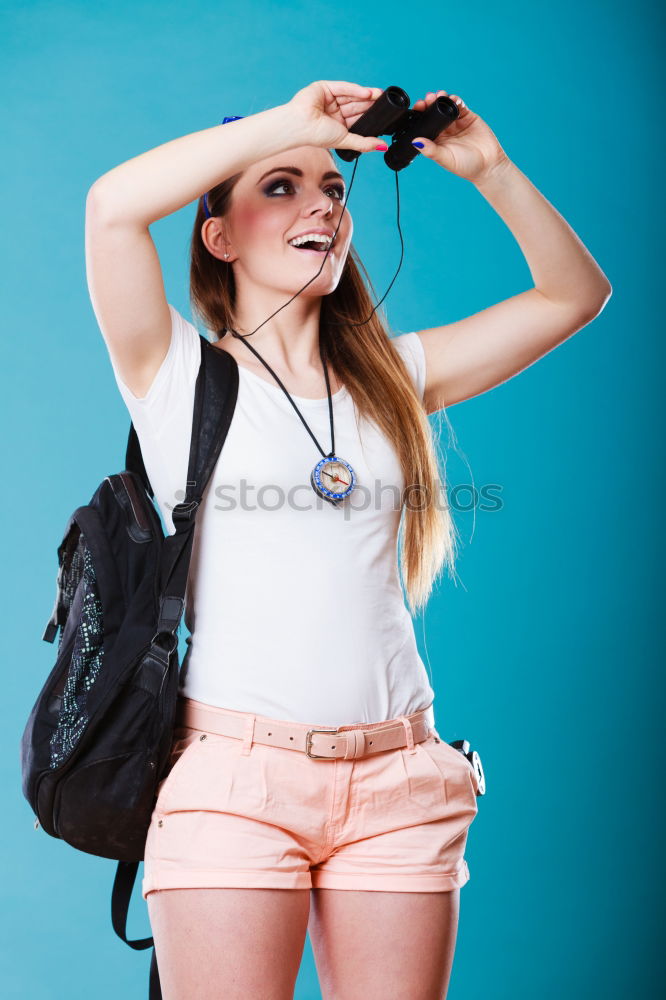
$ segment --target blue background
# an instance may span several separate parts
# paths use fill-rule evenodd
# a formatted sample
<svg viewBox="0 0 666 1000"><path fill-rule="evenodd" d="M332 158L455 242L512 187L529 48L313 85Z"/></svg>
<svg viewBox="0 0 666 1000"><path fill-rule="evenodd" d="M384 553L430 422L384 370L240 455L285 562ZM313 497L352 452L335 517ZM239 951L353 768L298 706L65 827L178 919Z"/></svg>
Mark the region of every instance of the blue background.
<svg viewBox="0 0 666 1000"><path fill-rule="evenodd" d="M21 792L18 747L24 723L53 661L54 648L40 640L55 595L56 551L69 513L87 501L105 475L123 468L129 422L89 300L84 261L84 202L91 183L114 165L172 138L280 104L313 79L345 79L371 86L401 85L413 101L438 88L459 94L493 129L508 154L575 230L612 282L614 294L600 317L520 376L448 411L458 450L448 448L448 486L498 484L501 509L456 512L461 539L457 585L445 578L415 625L420 650L435 685L437 726L448 741L464 735L481 753L489 786L467 844L471 879L464 889L449 1000L657 997L658 906L663 884L660 725L664 707L658 606L663 558L662 342L663 122L656 100L663 85L656 42L664 25L652 5L560 0L543 4L481 0L471 7L377 3L174 2L80 2L1 4L3 251L4 588L5 676L2 704L3 851L2 982L5 997L81 1000L147 996L149 952L133 953L112 933L109 898L116 863L80 853L38 830ZM396 333L457 320L532 286L530 271L510 231L472 184L419 157L399 176L406 259L384 307ZM357 248L381 298L399 261L394 179L380 155L361 158L350 200ZM153 225L169 300L189 318L187 250L194 204ZM320 997L309 941L297 983L296 1000ZM145 905L137 891L130 915L130 934L150 933ZM431 417L448 445L447 422Z"/></svg>

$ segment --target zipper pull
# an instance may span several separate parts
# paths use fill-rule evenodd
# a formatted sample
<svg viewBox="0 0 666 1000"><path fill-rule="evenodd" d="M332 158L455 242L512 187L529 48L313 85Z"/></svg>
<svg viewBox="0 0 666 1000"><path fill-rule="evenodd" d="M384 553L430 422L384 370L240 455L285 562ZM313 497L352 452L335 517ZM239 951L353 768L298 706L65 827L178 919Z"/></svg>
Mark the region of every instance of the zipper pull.
<svg viewBox="0 0 666 1000"><path fill-rule="evenodd" d="M63 582L63 563L60 561L56 579L56 596L51 616L43 633L42 640L51 643L55 641L61 621L62 586Z"/></svg>
<svg viewBox="0 0 666 1000"><path fill-rule="evenodd" d="M36 830L39 828L40 824L39 820L36 816L35 818L34 825L34 829Z"/></svg>

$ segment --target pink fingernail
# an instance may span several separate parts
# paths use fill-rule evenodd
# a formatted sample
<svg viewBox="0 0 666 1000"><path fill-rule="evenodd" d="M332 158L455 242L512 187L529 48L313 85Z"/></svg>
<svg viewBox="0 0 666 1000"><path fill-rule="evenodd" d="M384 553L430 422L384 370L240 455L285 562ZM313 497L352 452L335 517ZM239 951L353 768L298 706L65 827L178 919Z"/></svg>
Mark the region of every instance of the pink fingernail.
<svg viewBox="0 0 666 1000"><path fill-rule="evenodd" d="M382 143L378 145L374 148L378 151L386 151L388 150L388 146L386 144Z"/></svg>

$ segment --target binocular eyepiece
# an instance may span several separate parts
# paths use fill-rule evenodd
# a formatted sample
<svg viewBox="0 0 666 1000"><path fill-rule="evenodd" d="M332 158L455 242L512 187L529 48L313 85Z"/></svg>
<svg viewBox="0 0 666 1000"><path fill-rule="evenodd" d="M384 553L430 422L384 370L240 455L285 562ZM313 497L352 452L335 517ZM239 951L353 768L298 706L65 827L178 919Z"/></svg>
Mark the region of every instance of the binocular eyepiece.
<svg viewBox="0 0 666 1000"><path fill-rule="evenodd" d="M459 110L452 98L440 96L422 112L410 108L410 98L402 88L390 85L348 131L363 136L391 136L391 143L384 156L385 163L396 172L409 165L418 153L411 141L421 135L434 141L459 115ZM339 159L350 162L362 155L359 151L347 149L335 149Z"/></svg>

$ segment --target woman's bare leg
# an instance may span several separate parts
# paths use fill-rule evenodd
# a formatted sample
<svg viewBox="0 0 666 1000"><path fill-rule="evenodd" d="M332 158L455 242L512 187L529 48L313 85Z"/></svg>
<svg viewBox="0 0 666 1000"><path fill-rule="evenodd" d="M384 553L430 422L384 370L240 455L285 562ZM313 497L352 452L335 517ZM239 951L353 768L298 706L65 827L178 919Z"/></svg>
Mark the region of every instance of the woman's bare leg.
<svg viewBox="0 0 666 1000"><path fill-rule="evenodd" d="M310 889L266 889L208 888L204 889L167 889L149 893L147 900L164 1000L247 1000L254 997L264 1000L291 1000L304 948L310 902Z"/></svg>
<svg viewBox="0 0 666 1000"><path fill-rule="evenodd" d="M395 892L331 889L313 889L309 929L323 1000L439 1000L446 1000L457 936L460 888L444 892Z"/></svg>

